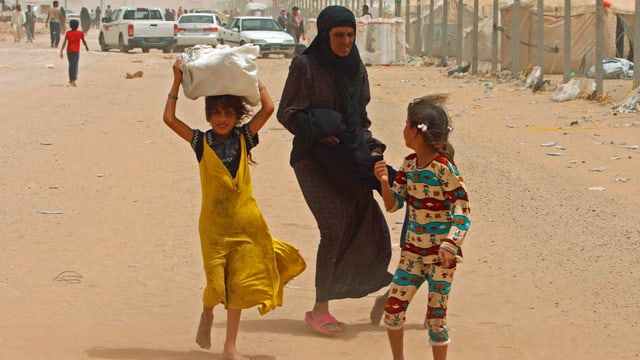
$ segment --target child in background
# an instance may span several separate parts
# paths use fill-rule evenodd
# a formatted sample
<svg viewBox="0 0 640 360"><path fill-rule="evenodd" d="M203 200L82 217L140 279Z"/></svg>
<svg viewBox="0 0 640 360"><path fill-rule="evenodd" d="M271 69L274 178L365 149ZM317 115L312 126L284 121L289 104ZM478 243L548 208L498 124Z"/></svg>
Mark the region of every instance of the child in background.
<svg viewBox="0 0 640 360"><path fill-rule="evenodd" d="M60 52L60 57L62 60L65 47L67 45L67 56L69 64L68 72L69 78L69 84L75 88L77 85L78 70L80 51L80 40L84 44L86 51L90 51L84 37L84 33L78 30L79 23L78 20L72 19L69 24L71 29L65 33L64 40Z"/></svg>
<svg viewBox="0 0 640 360"><path fill-rule="evenodd" d="M258 133L274 110L274 104L264 85L258 80L261 108L246 124L241 125L242 120L249 117L251 109L245 103L243 97L231 95L207 96L205 100L206 118L212 129L205 132L192 128L176 117L176 104L182 77L180 66L182 61L178 59L173 66L174 81L167 98L163 119L172 130L191 145L199 163L202 193L202 201L199 228L204 267L207 281L203 296L203 309L196 337L196 341L201 348L210 348L214 306L222 303L227 310L227 328L223 354L224 359L237 360L247 359L237 351L236 346L241 310L257 306L262 315L282 304L284 284L304 270L305 263L295 247L273 238L253 196L248 164L252 163L250 150L258 144Z"/></svg>
<svg viewBox="0 0 640 360"><path fill-rule="evenodd" d="M414 295L422 284L427 280L429 289L427 316L428 331L434 360L445 360L450 340L446 320L447 302L457 262L463 261L461 247L470 224L470 209L467 191L453 160L452 148L448 141L448 134L452 130L447 113L442 107L448 96L439 94L415 99L408 107L408 114L403 133L406 146L416 151L405 158L391 188L388 182L388 172L384 159L375 164L375 173L382 186L382 195L386 209L391 212L398 210L406 201L409 207L409 222L399 264L393 278L385 307L384 318L394 360L403 360L403 326L407 309Z"/></svg>

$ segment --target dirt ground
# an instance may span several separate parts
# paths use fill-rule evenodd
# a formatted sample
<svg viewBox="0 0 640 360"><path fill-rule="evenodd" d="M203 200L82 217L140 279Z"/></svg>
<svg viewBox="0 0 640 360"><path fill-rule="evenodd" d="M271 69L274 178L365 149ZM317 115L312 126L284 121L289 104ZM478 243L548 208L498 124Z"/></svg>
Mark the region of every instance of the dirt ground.
<svg viewBox="0 0 640 360"><path fill-rule="evenodd" d="M67 86L67 60L59 58L42 29L33 44L14 44L11 35L0 29L0 205L0 360L33 359L174 359L181 360L220 359L226 318L223 309L216 309L211 351L200 350L194 342L204 282L197 229L200 197L198 170L191 148L162 123L162 111L172 79L171 65L176 54L99 52L96 29L88 33L89 52L81 52L78 88ZM404 66L369 66L372 99L368 109L374 135L389 145L384 158L396 166L408 152L401 138L407 103L417 96L438 92L450 93L449 109L455 129L450 139L456 148L456 160L469 188L473 223L464 247L465 258L456 275L449 308L451 334L450 359L502 360L527 359L640 359L640 188L640 116L613 112L611 105L584 100L552 102L550 89L534 94L515 81L472 77L450 78L442 68L412 64ZM260 144L253 152L258 164L252 168L255 195L274 236L298 246L309 268L287 286L284 306L262 317L253 309L243 312L238 347L253 360L392 359L384 328L367 322L375 293L365 298L332 302L333 315L348 324L348 332L334 338L320 337L304 325L304 313L312 307L315 254L319 233L304 202L288 162L292 136L272 117L260 134ZM427 294L423 288L409 311L405 337L406 359L430 359L428 336L422 326ZM277 105L290 61L276 57L258 60L259 74ZM180 94L177 114L193 126L206 130L202 100L190 101ZM387 215L395 250L389 270L395 268L399 252L397 245L403 211ZM606 92L618 102L631 90L631 81L606 81ZM141 78L127 79L125 74L144 71Z"/></svg>

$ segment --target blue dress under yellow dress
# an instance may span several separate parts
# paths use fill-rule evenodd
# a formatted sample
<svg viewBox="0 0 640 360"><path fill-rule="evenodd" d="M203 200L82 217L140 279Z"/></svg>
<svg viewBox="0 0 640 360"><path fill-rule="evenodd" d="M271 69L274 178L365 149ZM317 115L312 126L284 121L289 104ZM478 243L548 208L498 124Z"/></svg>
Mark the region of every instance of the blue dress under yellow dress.
<svg viewBox="0 0 640 360"><path fill-rule="evenodd" d="M218 141L218 146L225 149L226 154L217 154L210 143L215 142L215 134L211 131L205 133L194 129L194 140L192 146L198 155L202 192L202 202L199 227L203 260L207 283L203 295L204 306L212 307L218 304L224 304L225 308L245 309L257 306L260 313L264 314L282 305L284 287L287 282L302 272L306 266L296 247L272 237L270 231L253 195L249 167L247 141L252 148L257 142L257 135L251 135L247 125L234 130L229 139L223 142ZM229 163L229 153L235 153L237 157L232 169L238 168L234 175L222 161Z"/></svg>

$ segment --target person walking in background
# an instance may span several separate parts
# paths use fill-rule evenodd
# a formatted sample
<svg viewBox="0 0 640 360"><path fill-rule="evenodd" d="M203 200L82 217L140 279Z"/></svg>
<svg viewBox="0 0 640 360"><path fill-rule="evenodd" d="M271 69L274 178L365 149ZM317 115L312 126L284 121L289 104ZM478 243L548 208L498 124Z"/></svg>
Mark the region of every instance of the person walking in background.
<svg viewBox="0 0 640 360"><path fill-rule="evenodd" d="M300 41L301 36L303 40L306 40L304 26L304 21L297 6L293 6L291 14L288 16L287 27L287 32L294 37L295 42L297 45Z"/></svg>
<svg viewBox="0 0 640 360"><path fill-rule="evenodd" d="M110 19L112 14L112 10L110 5L107 5L106 9L105 10L105 17L108 19Z"/></svg>
<svg viewBox="0 0 640 360"><path fill-rule="evenodd" d="M362 7L362 12L361 19L364 20L371 20L372 18L372 16L369 11L369 6L366 4L365 3Z"/></svg>
<svg viewBox="0 0 640 360"><path fill-rule="evenodd" d="M165 14L164 12L165 20L168 21L175 21L173 13L170 8L165 8Z"/></svg>
<svg viewBox="0 0 640 360"><path fill-rule="evenodd" d="M78 30L79 22L75 18L70 21L70 30L65 33L65 37L60 52L60 57L62 60L65 47L67 45L67 57L69 64L68 72L69 76L69 84L74 87L76 87L77 83L80 49L80 41L84 44L86 51L90 51L84 37L84 33Z"/></svg>
<svg viewBox="0 0 640 360"><path fill-rule="evenodd" d="M250 118L251 109L241 96L229 95L207 96L205 100L205 115L211 129L205 132L191 127L176 117L176 105L183 74L180 68L181 60L177 59L173 65L174 80L169 92L165 106L163 120L178 136L190 144L196 155L200 170L202 200L199 224L201 247L207 283L203 295L203 308L196 337L197 344L202 348L210 349L214 307L222 303L227 311L227 335L224 346L223 359L249 359L240 355L236 347L236 340L242 310L257 306L262 315L282 305L284 285L305 269L305 264L296 247L273 238L253 195L249 167L253 162L250 151L258 144L258 133L274 111L273 101L262 82L258 81L261 109ZM250 117L245 125L240 123Z"/></svg>
<svg viewBox="0 0 640 360"><path fill-rule="evenodd" d="M28 4L27 6L27 10L25 13L25 27L27 39L27 42L32 42L35 38L35 24L37 20L36 14L35 13L32 8L32 4Z"/></svg>
<svg viewBox="0 0 640 360"><path fill-rule="evenodd" d="M57 0L52 2L53 4L48 13L47 18L45 22L45 28L48 27L50 31L51 45L52 48L57 48L60 40L61 28L61 24L63 20L61 12L59 8L59 3Z"/></svg>
<svg viewBox="0 0 640 360"><path fill-rule="evenodd" d="M346 330L346 325L338 320L330 313L329 304L331 300L363 297L389 285L392 276L388 271L391 254L390 234L383 213L373 195L373 189L381 189L373 171L374 163L381 158L386 146L374 138L369 129L372 123L365 108L371 99L368 76L356 45L356 21L352 12L344 7L335 5L324 8L317 18L318 34L303 54L292 58L277 114L278 121L294 135L290 162L307 205L313 214L320 232L320 240L317 252L315 282L315 301L312 309L305 314L306 324L320 334L335 335Z"/></svg>
<svg viewBox="0 0 640 360"><path fill-rule="evenodd" d="M60 7L61 20L60 24L61 30L61 34L66 33L66 25L67 27L66 20L66 12L64 8L65 7Z"/></svg>
<svg viewBox="0 0 640 360"><path fill-rule="evenodd" d="M83 33L86 35L91 27L91 17L89 12L87 8L86 7L82 7L80 13L80 25Z"/></svg>
<svg viewBox="0 0 640 360"><path fill-rule="evenodd" d="M287 13L285 8L282 8L278 17L277 20L281 27L286 30L287 26Z"/></svg>
<svg viewBox="0 0 640 360"><path fill-rule="evenodd" d="M391 188L389 184L389 173L384 159L375 164L375 174L379 181L386 210L392 212L402 208L406 198L410 210L406 241L402 249L398 266L393 278L385 308L384 319L394 360L404 360L403 341L403 327L409 305L421 285L426 281L429 289L427 317L428 331L434 360L445 360L450 339L446 318L448 300L457 263L462 261L462 245L470 225L470 210L468 194L462 178L455 165L448 140L449 133L452 129L447 113L442 107L447 99L447 95L431 95L416 99L408 105L406 122L403 133L406 146L416 152L405 157Z"/></svg>
<svg viewBox="0 0 640 360"><path fill-rule="evenodd" d="M101 21L102 11L100 7L101 6L97 6L95 10L95 18L96 28L100 28L101 24Z"/></svg>
<svg viewBox="0 0 640 360"><path fill-rule="evenodd" d="M15 8L11 15L11 24L14 36L14 41L19 43L24 35L23 29L24 29L26 22L26 17L24 12L23 12L20 3Z"/></svg>

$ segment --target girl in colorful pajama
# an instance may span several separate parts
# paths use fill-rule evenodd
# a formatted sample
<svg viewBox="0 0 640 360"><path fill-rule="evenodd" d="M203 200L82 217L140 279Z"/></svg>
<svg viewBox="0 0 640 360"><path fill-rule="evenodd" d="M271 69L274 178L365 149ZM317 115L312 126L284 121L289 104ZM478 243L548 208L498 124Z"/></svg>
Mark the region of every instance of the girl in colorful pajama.
<svg viewBox="0 0 640 360"><path fill-rule="evenodd" d="M445 360L450 339L446 319L447 303L457 263L462 261L462 244L470 224L470 208L466 188L453 160L452 148L448 141L448 136L452 128L447 114L442 106L447 99L446 95L438 94L415 99L408 107L408 114L403 133L406 146L416 152L406 156L391 188L388 182L388 169L383 160L375 164L375 172L382 188L381 192L387 211L393 212L401 208L406 200L409 209L407 232L398 267L394 275L385 307L384 318L394 360L403 360L403 327L408 306L421 285L426 281L429 289L427 316L428 331L434 360Z"/></svg>

